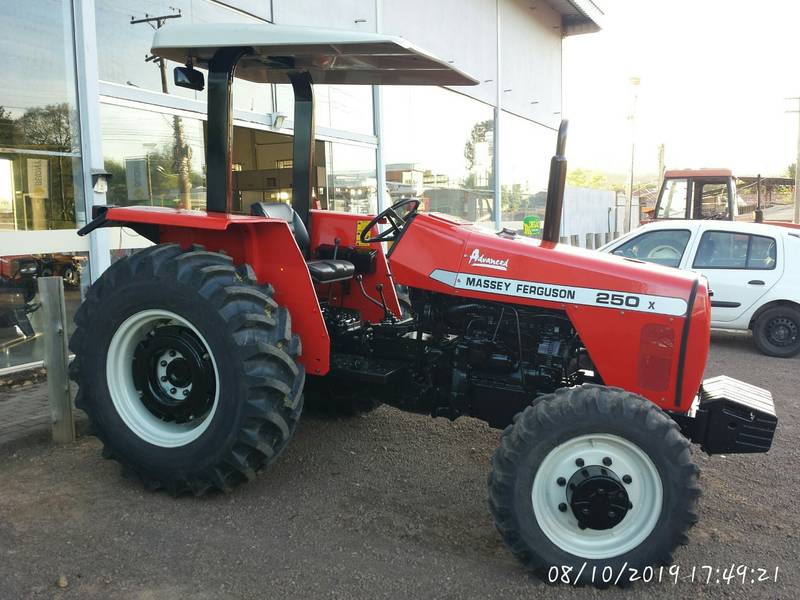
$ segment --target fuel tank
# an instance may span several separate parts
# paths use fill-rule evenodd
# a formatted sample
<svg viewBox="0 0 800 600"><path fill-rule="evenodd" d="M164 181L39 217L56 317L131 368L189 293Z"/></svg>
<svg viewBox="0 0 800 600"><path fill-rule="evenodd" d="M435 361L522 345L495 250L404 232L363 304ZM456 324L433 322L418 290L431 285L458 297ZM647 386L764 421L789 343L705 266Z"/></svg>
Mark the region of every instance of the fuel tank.
<svg viewBox="0 0 800 600"><path fill-rule="evenodd" d="M415 216L389 253L389 261L395 283L455 296L560 310L570 318L604 383L640 394L665 409L680 412L687 411L699 389L708 353L710 314L709 298L706 280L696 274L565 245L539 241L509 234L495 234L467 222L436 213L421 213Z"/></svg>

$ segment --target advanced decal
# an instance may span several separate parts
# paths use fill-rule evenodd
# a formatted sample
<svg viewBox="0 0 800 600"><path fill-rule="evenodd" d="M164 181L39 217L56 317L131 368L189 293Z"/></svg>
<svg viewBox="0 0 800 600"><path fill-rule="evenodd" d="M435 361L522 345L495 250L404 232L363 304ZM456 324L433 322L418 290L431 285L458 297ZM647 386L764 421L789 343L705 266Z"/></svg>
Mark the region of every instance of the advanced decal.
<svg viewBox="0 0 800 600"><path fill-rule="evenodd" d="M509 258L498 259L483 255L480 249L476 248L471 252L467 263L471 266L507 271L509 264Z"/></svg>
<svg viewBox="0 0 800 600"><path fill-rule="evenodd" d="M687 311L687 302L682 298L641 294L611 290L558 285L546 283L448 271L437 269L430 274L430 278L458 289L486 292L519 298L576 304L682 317Z"/></svg>

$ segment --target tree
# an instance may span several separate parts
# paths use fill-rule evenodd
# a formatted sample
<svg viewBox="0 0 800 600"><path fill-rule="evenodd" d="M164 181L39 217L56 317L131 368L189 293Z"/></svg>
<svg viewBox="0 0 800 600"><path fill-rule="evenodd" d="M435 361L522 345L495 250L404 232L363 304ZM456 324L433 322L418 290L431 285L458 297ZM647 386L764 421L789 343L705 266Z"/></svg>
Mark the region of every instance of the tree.
<svg viewBox="0 0 800 600"><path fill-rule="evenodd" d="M68 103L62 103L41 107L29 108L15 123L15 137L21 146L35 146L39 149L66 152L73 151L72 110Z"/></svg>
<svg viewBox="0 0 800 600"><path fill-rule="evenodd" d="M15 124L15 122L11 114L4 106L0 105L0 143L4 146L9 146L13 144Z"/></svg>
<svg viewBox="0 0 800 600"><path fill-rule="evenodd" d="M791 163L787 168L786 172L790 178L794 179L795 178L796 168L796 163Z"/></svg>
<svg viewBox="0 0 800 600"><path fill-rule="evenodd" d="M469 174L465 183L466 187L471 188L476 187L477 173L475 172L476 164L476 148L477 144L490 142L493 138L494 121L491 118L474 124L464 149L464 156L467 162L467 170ZM489 177L483 187L490 184Z"/></svg>

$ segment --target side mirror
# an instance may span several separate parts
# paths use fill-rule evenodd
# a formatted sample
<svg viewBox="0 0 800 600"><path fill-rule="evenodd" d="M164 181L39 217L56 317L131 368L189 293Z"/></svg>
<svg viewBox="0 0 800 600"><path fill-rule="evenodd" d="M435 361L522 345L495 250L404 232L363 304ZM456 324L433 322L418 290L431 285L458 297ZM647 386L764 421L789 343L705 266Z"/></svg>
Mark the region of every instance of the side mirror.
<svg viewBox="0 0 800 600"><path fill-rule="evenodd" d="M186 66L184 67L175 67L174 72L174 82L176 86L191 89L197 91L203 91L205 82L203 73L190 66Z"/></svg>

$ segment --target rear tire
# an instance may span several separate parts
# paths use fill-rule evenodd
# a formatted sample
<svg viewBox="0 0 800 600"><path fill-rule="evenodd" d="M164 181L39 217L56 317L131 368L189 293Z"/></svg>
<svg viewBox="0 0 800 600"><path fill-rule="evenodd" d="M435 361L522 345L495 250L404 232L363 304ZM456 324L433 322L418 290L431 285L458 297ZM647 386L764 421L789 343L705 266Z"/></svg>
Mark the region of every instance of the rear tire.
<svg viewBox="0 0 800 600"><path fill-rule="evenodd" d="M671 564L674 547L689 540L686 532L697 521L696 506L699 495L697 466L691 461L690 445L673 420L651 402L621 389L592 385L561 389L525 409L503 433L501 444L493 458L489 483L489 504L498 530L516 558L527 568L549 582L563 581L564 567L570 568L569 583L604 585L628 583L633 570L656 564ZM599 575L610 567L613 574L611 581Z"/></svg>
<svg viewBox="0 0 800 600"><path fill-rule="evenodd" d="M296 362L300 352L300 339L292 334L289 312L273 302L271 286L258 286L249 266L234 267L229 257L195 247L185 252L172 243L145 249L114 263L90 289L75 318L77 328L69 344L75 356L70 373L79 386L76 405L88 413L94 434L104 443L103 456L118 460L126 473L139 477L150 489L165 488L175 495L191 492L199 496L211 488L226 491L245 481L280 455L294 432L303 404L304 368Z"/></svg>
<svg viewBox="0 0 800 600"><path fill-rule="evenodd" d="M780 305L766 310L758 317L753 326L753 337L756 347L764 354L775 357L788 358L800 354L800 310L788 305Z"/></svg>

